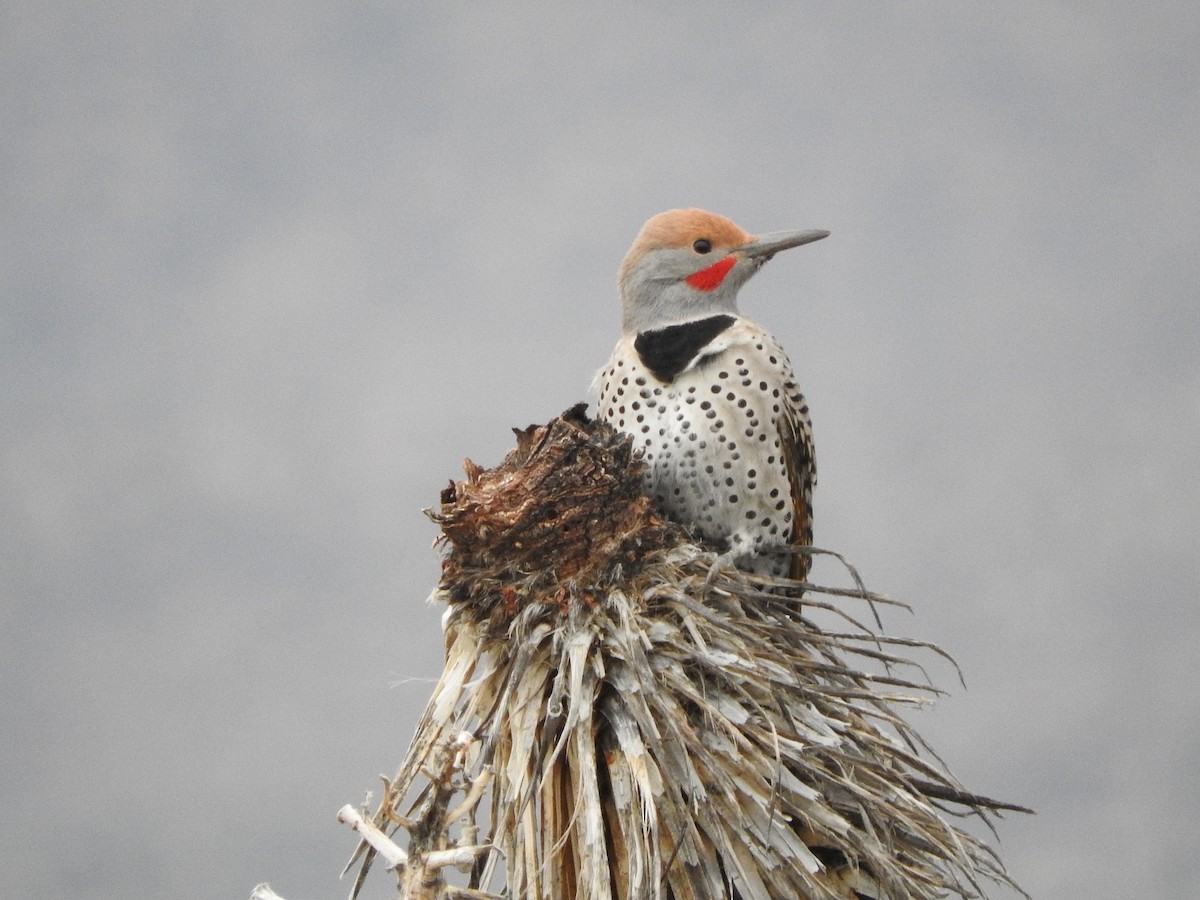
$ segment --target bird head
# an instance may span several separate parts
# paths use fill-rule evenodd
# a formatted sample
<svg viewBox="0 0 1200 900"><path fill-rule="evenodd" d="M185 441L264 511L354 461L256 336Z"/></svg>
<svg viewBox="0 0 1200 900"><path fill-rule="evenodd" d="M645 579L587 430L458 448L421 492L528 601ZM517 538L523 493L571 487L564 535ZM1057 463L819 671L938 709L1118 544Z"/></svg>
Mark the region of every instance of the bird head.
<svg viewBox="0 0 1200 900"><path fill-rule="evenodd" d="M639 333L719 314L738 314L736 299L738 290L774 253L826 237L830 232L818 230L777 232L755 237L727 218L699 209L675 209L658 214L645 223L623 261L618 278L622 302L622 322L624 333Z"/></svg>

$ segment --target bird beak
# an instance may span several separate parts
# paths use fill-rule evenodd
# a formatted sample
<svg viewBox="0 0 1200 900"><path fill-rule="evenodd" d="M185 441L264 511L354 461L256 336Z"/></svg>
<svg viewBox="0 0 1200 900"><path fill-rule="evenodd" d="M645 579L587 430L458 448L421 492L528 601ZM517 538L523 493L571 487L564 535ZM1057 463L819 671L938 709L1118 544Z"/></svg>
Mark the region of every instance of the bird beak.
<svg viewBox="0 0 1200 900"><path fill-rule="evenodd" d="M748 258L764 262L774 256L777 252L819 240L828 236L830 232L826 230L806 230L804 231L789 231L773 232L756 237L753 241L737 248L736 252Z"/></svg>

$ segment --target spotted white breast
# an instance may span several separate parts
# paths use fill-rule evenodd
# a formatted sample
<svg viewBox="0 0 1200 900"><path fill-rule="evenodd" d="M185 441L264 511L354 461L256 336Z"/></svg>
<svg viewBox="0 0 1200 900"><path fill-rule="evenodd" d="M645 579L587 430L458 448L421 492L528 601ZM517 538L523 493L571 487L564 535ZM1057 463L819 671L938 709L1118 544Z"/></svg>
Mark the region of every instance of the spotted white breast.
<svg viewBox="0 0 1200 900"><path fill-rule="evenodd" d="M740 564L760 572L802 578L807 574L808 558L770 551L773 546L811 543L811 507L815 465L808 409L783 350L772 336L746 317L723 315L686 322L655 332L622 337L609 363L598 373L599 416L630 436L648 464L647 489L668 516L693 529L703 539L737 555Z"/></svg>

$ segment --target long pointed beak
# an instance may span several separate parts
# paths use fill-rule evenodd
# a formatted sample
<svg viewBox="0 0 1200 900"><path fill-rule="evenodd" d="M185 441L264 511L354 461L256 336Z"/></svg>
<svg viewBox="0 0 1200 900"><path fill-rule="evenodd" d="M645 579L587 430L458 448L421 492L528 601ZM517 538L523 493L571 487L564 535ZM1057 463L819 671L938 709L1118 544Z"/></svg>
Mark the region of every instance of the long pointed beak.
<svg viewBox="0 0 1200 900"><path fill-rule="evenodd" d="M826 230L806 230L804 231L788 231L774 232L758 236L752 241L738 248L734 251L752 259L761 258L764 262L778 252L822 239L829 236L830 232Z"/></svg>

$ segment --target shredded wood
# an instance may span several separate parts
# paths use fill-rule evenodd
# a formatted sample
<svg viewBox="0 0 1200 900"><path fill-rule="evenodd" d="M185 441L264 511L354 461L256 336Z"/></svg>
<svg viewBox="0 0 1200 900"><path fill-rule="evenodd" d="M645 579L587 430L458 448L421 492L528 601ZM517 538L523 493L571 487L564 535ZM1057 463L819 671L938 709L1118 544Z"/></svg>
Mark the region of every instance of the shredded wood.
<svg viewBox="0 0 1200 900"><path fill-rule="evenodd" d="M401 898L659 898L663 900L983 897L988 884L1014 885L991 848L952 821L963 813L993 819L997 810L1022 808L970 793L954 780L899 713L905 707L929 703L937 692L904 652L929 646L888 636L860 622L890 600L857 587L836 589L759 577L718 565L722 558L658 516L640 488L640 469L626 438L585 418L579 406L543 427L518 432L518 447L493 471L467 464L468 478L449 487L436 514L446 544L443 577L432 599L446 604L446 664L398 773L386 786L374 823L384 833L407 837L407 858L395 864ZM377 851L364 842L355 895Z"/></svg>

